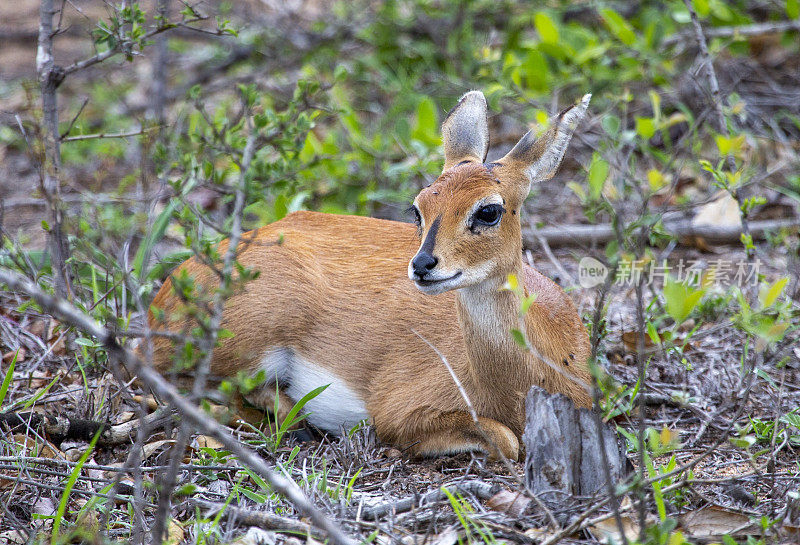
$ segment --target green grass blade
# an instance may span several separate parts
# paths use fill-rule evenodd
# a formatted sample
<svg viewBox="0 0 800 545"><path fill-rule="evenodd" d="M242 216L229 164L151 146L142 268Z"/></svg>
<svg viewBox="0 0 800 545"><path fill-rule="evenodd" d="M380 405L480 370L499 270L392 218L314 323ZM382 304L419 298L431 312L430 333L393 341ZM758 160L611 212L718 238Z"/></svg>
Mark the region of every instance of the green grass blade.
<svg viewBox="0 0 800 545"><path fill-rule="evenodd" d="M310 400L313 399L322 393L329 385L329 384L319 387L309 392L299 400L295 404L282 423L278 433L282 436L294 422L297 415Z"/></svg>
<svg viewBox="0 0 800 545"><path fill-rule="evenodd" d="M143 278L145 262L155 244L163 238L173 213L177 206L178 200L172 200L159 215L156 219L150 231L140 245L134 258L133 265L133 274L141 280Z"/></svg>
<svg viewBox="0 0 800 545"><path fill-rule="evenodd" d="M0 407L2 406L12 379L19 351L18 349L14 355L10 363L9 369L7 370L3 381L2 386L0 386Z"/></svg>
<svg viewBox="0 0 800 545"><path fill-rule="evenodd" d="M51 536L51 545L56 545L58 542L60 524L64 516L71 491L77 480L83 466L93 451L95 445L103 430L101 428L95 434L87 449L82 455L70 475L65 486L64 492L62 494L56 514L53 528Z"/></svg>

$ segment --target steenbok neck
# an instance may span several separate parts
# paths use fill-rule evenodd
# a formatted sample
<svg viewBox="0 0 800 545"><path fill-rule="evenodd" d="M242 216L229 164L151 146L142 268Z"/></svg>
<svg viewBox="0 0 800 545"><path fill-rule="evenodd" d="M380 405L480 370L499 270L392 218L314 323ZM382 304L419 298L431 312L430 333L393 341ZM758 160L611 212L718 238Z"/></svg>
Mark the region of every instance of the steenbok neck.
<svg viewBox="0 0 800 545"><path fill-rule="evenodd" d="M458 290L456 299L459 321L463 331L472 375L483 381L490 379L494 382L498 377L523 377L529 368L527 361L527 352L514 341L511 333L511 329L520 329L525 335L525 320L520 318L521 299L517 294L502 288L504 283L497 279L489 279L479 284ZM523 272L521 266L515 273L522 283Z"/></svg>

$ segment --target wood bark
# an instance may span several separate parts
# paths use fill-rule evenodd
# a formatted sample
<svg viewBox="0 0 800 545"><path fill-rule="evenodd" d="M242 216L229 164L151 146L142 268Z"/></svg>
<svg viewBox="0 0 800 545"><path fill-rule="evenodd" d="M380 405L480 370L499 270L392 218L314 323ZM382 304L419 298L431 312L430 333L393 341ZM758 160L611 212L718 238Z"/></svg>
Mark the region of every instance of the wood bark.
<svg viewBox="0 0 800 545"><path fill-rule="evenodd" d="M570 225L523 229L523 240L525 247L532 248L538 245L537 237L542 237L552 246L586 245L603 244L617 237L610 223L600 225ZM690 239L699 238L709 243L739 243L743 231L741 227L727 226L693 225L690 219L664 221L663 225L666 232L680 239ZM787 219L755 221L749 223L750 234L756 239L763 239L767 232L800 225L800 219L794 218Z"/></svg>
<svg viewBox="0 0 800 545"><path fill-rule="evenodd" d="M608 470L614 486L627 472L627 461L613 425L604 424L599 434L591 409L575 409L571 400L562 394L551 394L534 385L529 391L526 400L526 424L523 441L526 448L525 475L526 486L547 505L555 507L562 505L566 496L592 496L604 490L606 485L606 469L603 464L600 446L606 450L609 464Z"/></svg>
<svg viewBox="0 0 800 545"><path fill-rule="evenodd" d="M68 242L63 230L63 208L61 200L60 173L61 164L57 96L56 90L65 77L64 70L55 64L53 53L53 38L55 34L53 27L54 15L59 12L54 6L54 0L42 0L40 7L40 23L37 56L37 73L40 86L42 100L44 155L42 163L41 182L43 193L47 202L49 219L48 244L51 255L51 264L56 294L63 298L70 298L70 277L66 262L69 255Z"/></svg>

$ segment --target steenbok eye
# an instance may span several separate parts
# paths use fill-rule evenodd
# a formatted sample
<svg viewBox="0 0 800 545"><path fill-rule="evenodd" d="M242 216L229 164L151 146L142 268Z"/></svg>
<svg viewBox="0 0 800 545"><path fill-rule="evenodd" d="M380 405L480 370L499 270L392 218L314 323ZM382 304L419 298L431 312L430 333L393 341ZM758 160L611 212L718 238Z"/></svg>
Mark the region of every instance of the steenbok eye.
<svg viewBox="0 0 800 545"><path fill-rule="evenodd" d="M413 205L407 209L406 212L411 215L414 221L414 222L417 226L421 226L421 216L417 208Z"/></svg>
<svg viewBox="0 0 800 545"><path fill-rule="evenodd" d="M505 210L500 204L491 204L482 207L473 214L472 219L472 227L483 226L493 226L499 223L502 215Z"/></svg>

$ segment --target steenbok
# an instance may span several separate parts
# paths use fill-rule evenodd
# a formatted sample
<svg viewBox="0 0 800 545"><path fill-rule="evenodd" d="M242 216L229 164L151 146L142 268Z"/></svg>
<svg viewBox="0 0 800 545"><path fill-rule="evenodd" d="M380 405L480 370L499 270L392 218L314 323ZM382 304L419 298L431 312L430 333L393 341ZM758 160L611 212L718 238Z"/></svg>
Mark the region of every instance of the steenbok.
<svg viewBox="0 0 800 545"><path fill-rule="evenodd" d="M416 197L412 208L418 225L361 217L299 212L242 236L238 262L261 273L226 301L222 327L233 333L215 348L209 369L217 378L264 372L267 381L247 398L253 403L272 410L277 389L281 413L315 387L330 385L305 405L309 423L334 434L368 418L381 440L422 456L476 450L517 459L524 425L524 398L532 384L569 396L578 406L589 406L588 335L570 298L556 284L523 262L520 214L532 183L550 179L558 168L574 130L586 111L589 95L554 118L550 128L538 138L529 131L502 160L484 163L489 143L486 102L482 93L474 91L465 94L443 122L444 173ZM197 324L181 310L183 304L167 279L154 300L149 327L174 331L189 330ZM176 346L166 337L153 340L153 363L160 372L170 371ZM197 286L214 287L219 276L193 258L178 267L193 277ZM512 329L522 330L531 347L524 349L512 338ZM525 291L502 288L513 273ZM521 318L522 297L535 293L535 299ZM459 389L443 360L447 361L460 382ZM465 396L477 414L479 424L474 423ZM227 240L218 245L220 254L227 250Z"/></svg>

